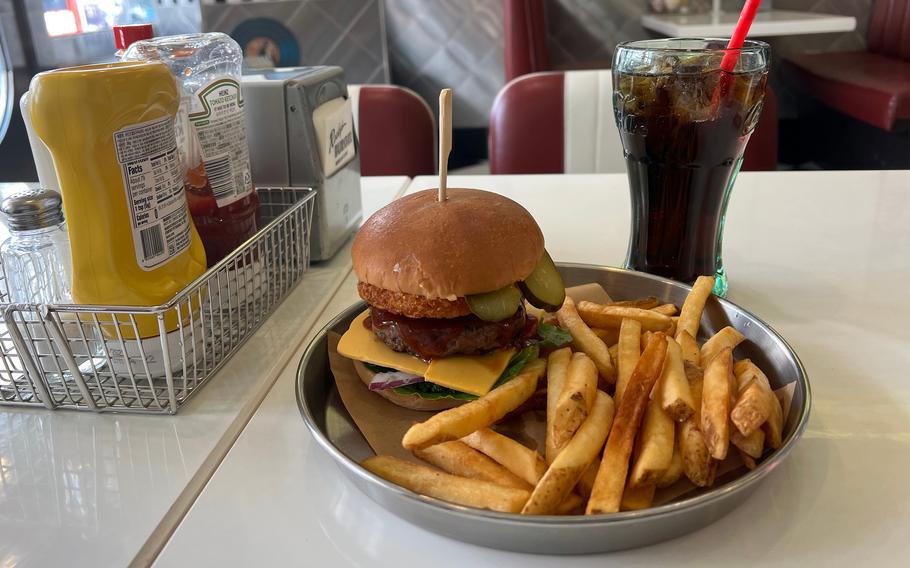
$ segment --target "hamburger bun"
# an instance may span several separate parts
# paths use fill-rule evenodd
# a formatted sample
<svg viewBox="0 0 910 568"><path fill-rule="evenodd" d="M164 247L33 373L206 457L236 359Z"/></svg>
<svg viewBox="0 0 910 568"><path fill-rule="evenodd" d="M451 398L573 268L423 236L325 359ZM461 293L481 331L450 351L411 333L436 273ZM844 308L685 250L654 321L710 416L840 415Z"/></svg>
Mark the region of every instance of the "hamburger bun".
<svg viewBox="0 0 910 568"><path fill-rule="evenodd" d="M503 196L482 190L453 188L448 190L447 201L438 202L436 189L418 192L399 199L372 215L360 229L353 243L352 256L353 268L360 282L390 293L384 303L388 310L397 305L401 309L392 311L411 316L406 305L415 303L406 295L432 300L443 300L456 304L453 314L462 315L463 296L494 291L524 279L532 272L544 253L544 237L535 220L521 205Z"/></svg>
<svg viewBox="0 0 910 568"><path fill-rule="evenodd" d="M433 399L427 399L415 394L411 395L403 395L395 393L392 389L372 391L396 405L413 410L422 411L438 411L447 409L462 405L467 401L453 399L449 398ZM364 384L368 387L376 373L371 372L362 362L354 360L353 363L356 371Z"/></svg>

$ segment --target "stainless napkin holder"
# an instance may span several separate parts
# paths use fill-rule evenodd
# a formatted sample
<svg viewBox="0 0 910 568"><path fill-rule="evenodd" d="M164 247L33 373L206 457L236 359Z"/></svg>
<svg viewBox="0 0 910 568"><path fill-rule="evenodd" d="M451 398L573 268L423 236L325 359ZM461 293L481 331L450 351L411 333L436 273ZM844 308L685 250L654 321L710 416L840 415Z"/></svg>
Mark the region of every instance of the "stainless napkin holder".
<svg viewBox="0 0 910 568"><path fill-rule="evenodd" d="M330 259L358 227L362 218L359 148L350 113L350 102L343 70L335 66L314 66L251 71L244 74L242 84L253 181L258 186L311 187L317 190L311 245L311 258L316 261ZM335 167L336 150L342 165Z"/></svg>

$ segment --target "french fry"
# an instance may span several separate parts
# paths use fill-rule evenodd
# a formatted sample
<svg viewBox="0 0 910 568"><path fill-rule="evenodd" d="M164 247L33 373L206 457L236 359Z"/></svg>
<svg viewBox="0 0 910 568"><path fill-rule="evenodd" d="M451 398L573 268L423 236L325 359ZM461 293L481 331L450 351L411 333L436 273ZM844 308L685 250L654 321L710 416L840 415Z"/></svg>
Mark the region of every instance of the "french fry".
<svg viewBox="0 0 910 568"><path fill-rule="evenodd" d="M618 343L615 343L609 347L609 350L610 356L613 361L618 363Z"/></svg>
<svg viewBox="0 0 910 568"><path fill-rule="evenodd" d="M460 441L456 440L439 444L422 449L413 450L414 455L423 460L451 474L463 477L488 481L502 486L528 490L532 489L533 484L522 479L489 457Z"/></svg>
<svg viewBox="0 0 910 568"><path fill-rule="evenodd" d="M731 326L727 326L719 331L707 341L703 345L700 352L700 359L706 367L713 357L724 349L727 348L733 349L746 338L741 333Z"/></svg>
<svg viewBox="0 0 910 568"><path fill-rule="evenodd" d="M623 319L633 319L640 322L643 330L652 331L666 331L671 325L670 317L654 311L631 307L602 305L587 301L580 301L577 306L577 311L585 323L592 327L603 328L620 328Z"/></svg>
<svg viewBox="0 0 910 568"><path fill-rule="evenodd" d="M693 394L693 401L695 402L695 406L694 406L696 414L700 412L701 389L703 378L703 371L699 366L691 364L689 361L684 361L684 368L686 377L690 384L690 390ZM696 382L698 387L698 396L695 395L695 388Z"/></svg>
<svg viewBox="0 0 910 568"><path fill-rule="evenodd" d="M570 493L557 507L554 513L558 515L566 515L575 514L575 512L583 507L584 501L577 493Z"/></svg>
<svg viewBox="0 0 910 568"><path fill-rule="evenodd" d="M753 370L758 368L749 358L739 360L734 363L734 375L736 376L738 383L741 387L746 385L750 381L756 378L756 374ZM770 389L770 382L769 384L769 391Z"/></svg>
<svg viewBox="0 0 910 568"><path fill-rule="evenodd" d="M742 452L747 454L756 459L760 458L763 453L765 437L765 432L760 428L755 429L749 436L745 436L740 433L738 429L732 428L730 436L730 442Z"/></svg>
<svg viewBox="0 0 910 568"><path fill-rule="evenodd" d="M716 476L720 462L714 459L710 459L708 465L708 475L707 482L706 486L710 487L715 483Z"/></svg>
<svg viewBox="0 0 910 568"><path fill-rule="evenodd" d="M667 357L659 383L659 390L661 405L664 411L675 421L680 422L686 419L694 413L694 403L688 380L685 375L684 362L681 348L676 341L667 337L668 347Z"/></svg>
<svg viewBox="0 0 910 568"><path fill-rule="evenodd" d="M616 414L586 509L586 514L595 514L619 511L629 466L629 459L632 452L635 436L648 402L650 393L661 372L666 357L667 343L664 333L656 333L644 351L620 402Z"/></svg>
<svg viewBox="0 0 910 568"><path fill-rule="evenodd" d="M743 437L747 437L759 430L760 426L768 420L772 413L772 401L773 393L766 392L758 380L751 380L739 394L731 412L731 420L737 430Z"/></svg>
<svg viewBox="0 0 910 568"><path fill-rule="evenodd" d="M606 305L612 306L633 307L641 309L652 309L659 306L661 303L655 296L649 296L651 297L642 298L634 300L614 301L607 303Z"/></svg>
<svg viewBox="0 0 910 568"><path fill-rule="evenodd" d="M612 398L602 391L598 390L591 412L567 445L558 455L534 489L521 514L548 514L554 512L563 500L567 497L583 475L590 464L594 462L603 445L612 424L614 406Z"/></svg>
<svg viewBox="0 0 910 568"><path fill-rule="evenodd" d="M545 444L546 462L551 463L559 451L554 442L553 432L555 412L558 398L563 389L567 370L572 353L569 347L553 351L549 356L547 362L547 398L546 421L546 437Z"/></svg>
<svg viewBox="0 0 910 568"><path fill-rule="evenodd" d="M591 328L592 332L608 346L616 344L619 336L619 330L614 328Z"/></svg>
<svg viewBox="0 0 910 568"><path fill-rule="evenodd" d="M732 359L732 351L728 346L710 360L705 370L702 391L701 424L707 446L711 455L715 460L722 461L726 457L729 444L729 422L732 384L731 380L733 364Z"/></svg>
<svg viewBox="0 0 910 568"><path fill-rule="evenodd" d="M595 460L588 467L577 484L576 488L581 495L586 500L589 498L595 482L599 465L599 461Z"/></svg>
<svg viewBox="0 0 910 568"><path fill-rule="evenodd" d="M641 350L644 350L651 338L654 332L650 331L643 331L641 335L641 342L640 344Z"/></svg>
<svg viewBox="0 0 910 568"><path fill-rule="evenodd" d="M772 406L772 414L762 427L766 434L766 440L768 445L773 449L780 449L783 439L783 411L780 403L775 394Z"/></svg>
<svg viewBox="0 0 910 568"><path fill-rule="evenodd" d="M733 373L735 380L735 387L734 394L736 398L755 382L758 381L753 372L742 372L747 368L739 364L743 361L734 361ZM744 361L750 361L748 358ZM737 373L738 368L740 372Z"/></svg>
<svg viewBox="0 0 910 568"><path fill-rule="evenodd" d="M677 307L673 304L663 304L658 306L650 309L653 311L665 315L669 317L676 315L677 311Z"/></svg>
<svg viewBox="0 0 910 568"><path fill-rule="evenodd" d="M700 429L703 376L699 368L686 362L685 367L687 378L689 382L695 410L692 416L677 426L677 446L679 447L683 463L683 472L690 481L697 486L704 487L709 486L713 479L712 465L713 461L708 451L703 434Z"/></svg>
<svg viewBox="0 0 910 568"><path fill-rule="evenodd" d="M487 456L495 462L531 486L536 485L547 469L546 461L537 452L510 438L488 428L483 428L462 439L465 444Z"/></svg>
<svg viewBox="0 0 910 568"><path fill-rule="evenodd" d="M751 456L740 449L739 448L739 453L742 460L747 469L752 470L757 467L757 463L755 459Z"/></svg>
<svg viewBox="0 0 910 568"><path fill-rule="evenodd" d="M506 421L514 417L518 417L526 412L539 411L537 410L546 411L547 389L545 385L542 387L538 387L532 395L517 407L504 416L501 420Z"/></svg>
<svg viewBox="0 0 910 568"><path fill-rule="evenodd" d="M628 481L628 485L633 488L655 485L660 479L669 467L672 459L674 445L675 425L672 419L664 412L658 397L654 397L649 401L637 438L638 450Z"/></svg>
<svg viewBox="0 0 910 568"><path fill-rule="evenodd" d="M769 397L771 413L762 426L766 434L766 442L773 449L777 449L782 445L783 431L783 411L777 397L771 389L770 383L765 374L749 359L745 359L736 363L733 369L739 381L742 375L747 373L751 377L765 390Z"/></svg>
<svg viewBox="0 0 910 568"><path fill-rule="evenodd" d="M573 338L573 345L575 350L584 352L592 359L601 378L608 384L613 384L615 380L615 369L606 344L596 336L578 314L573 300L567 297L563 305L557 313L558 320L561 326L568 329Z"/></svg>
<svg viewBox="0 0 910 568"><path fill-rule="evenodd" d="M535 392L539 378L543 376L546 366L545 360L540 359L527 363L518 376L477 399L460 406L437 413L424 422L412 425L403 437L402 444L404 448L409 450L420 449L442 442L459 439L475 431L493 424L520 405Z"/></svg>
<svg viewBox="0 0 910 568"><path fill-rule="evenodd" d="M679 425L677 439L683 459L683 468L686 476L695 486L704 487L709 486L711 477L710 470L711 457L704 439L703 434L694 420L690 418Z"/></svg>
<svg viewBox="0 0 910 568"><path fill-rule="evenodd" d="M558 397L553 419L553 442L556 448L562 448L575 433L584 421L593 406L597 390L597 370L592 360L585 353L573 353L567 369L563 390Z"/></svg>
<svg viewBox="0 0 910 568"><path fill-rule="evenodd" d="M460 505L503 512L517 513L521 510L531 494L525 490L501 486L490 482L456 476L442 472L433 468L409 462L392 456L382 455L368 458L361 463L364 468L380 477L414 492Z"/></svg>
<svg viewBox="0 0 910 568"><path fill-rule="evenodd" d="M620 327L619 338L617 345L617 377L616 388L614 396L615 402L619 403L633 371L639 360L641 352L641 323L636 320L625 319Z"/></svg>
<svg viewBox="0 0 910 568"><path fill-rule="evenodd" d="M651 507L655 492L655 485L649 485L635 486L629 485L624 490L620 506L620 510L624 511L639 510L645 509Z"/></svg>
<svg viewBox="0 0 910 568"><path fill-rule="evenodd" d="M679 318L678 316L671 316L671 325L669 329L668 329L666 333L668 337L675 337L677 329Z"/></svg>
<svg viewBox="0 0 910 568"><path fill-rule="evenodd" d="M680 346L684 360L696 366L700 366L700 349L695 339L685 330L677 331L676 340Z"/></svg>
<svg viewBox="0 0 910 568"><path fill-rule="evenodd" d="M656 484L656 488L663 488L671 486L679 480L683 474L683 463L681 450L678 443L674 445L674 449L670 465L661 477ZM676 428L680 428L678 424Z"/></svg>
<svg viewBox="0 0 910 568"><path fill-rule="evenodd" d="M698 338L698 331L702 314L707 300L712 293L715 281L714 276L699 276L697 279L683 304L680 314L680 319L677 325L677 333L685 331L694 338Z"/></svg>

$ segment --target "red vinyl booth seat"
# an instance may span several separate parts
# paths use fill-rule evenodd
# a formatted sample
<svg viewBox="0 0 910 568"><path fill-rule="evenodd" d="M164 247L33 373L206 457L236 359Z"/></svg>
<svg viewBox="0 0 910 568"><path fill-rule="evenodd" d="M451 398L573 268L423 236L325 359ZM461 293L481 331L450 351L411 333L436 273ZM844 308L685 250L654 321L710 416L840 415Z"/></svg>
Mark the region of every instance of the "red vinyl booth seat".
<svg viewBox="0 0 910 568"><path fill-rule="evenodd" d="M868 52L856 52L807 54L791 57L790 62L797 79L813 97L847 115L887 131L891 131L896 120L910 119L910 0L875 0L868 33Z"/></svg>
<svg viewBox="0 0 910 568"><path fill-rule="evenodd" d="M896 120L910 118L910 63L873 53L872 52L805 54L790 58L803 85L813 97L843 113L890 132Z"/></svg>
<svg viewBox="0 0 910 568"><path fill-rule="evenodd" d="M523 76L510 82L502 89L494 102L489 125L488 147L491 174L549 173L563 173L564 118L563 111L564 74L560 72L549 72Z"/></svg>
<svg viewBox="0 0 910 568"><path fill-rule="evenodd" d="M432 175L435 171L435 122L432 112L424 100L411 90L396 85L349 85L349 93L356 106L353 110L357 115L357 126L362 176L404 175L412 177L420 175Z"/></svg>

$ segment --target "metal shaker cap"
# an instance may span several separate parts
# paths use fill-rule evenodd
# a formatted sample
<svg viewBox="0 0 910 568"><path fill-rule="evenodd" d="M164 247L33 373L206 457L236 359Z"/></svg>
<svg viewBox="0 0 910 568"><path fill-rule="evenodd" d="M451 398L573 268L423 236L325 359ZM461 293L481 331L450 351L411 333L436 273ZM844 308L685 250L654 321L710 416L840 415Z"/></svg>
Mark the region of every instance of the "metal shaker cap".
<svg viewBox="0 0 910 568"><path fill-rule="evenodd" d="M0 209L7 219L7 225L11 231L23 231L32 230L55 226L64 222L64 218L62 210L62 199L59 193L53 190L39 188L18 192L4 199L0 205Z"/></svg>

